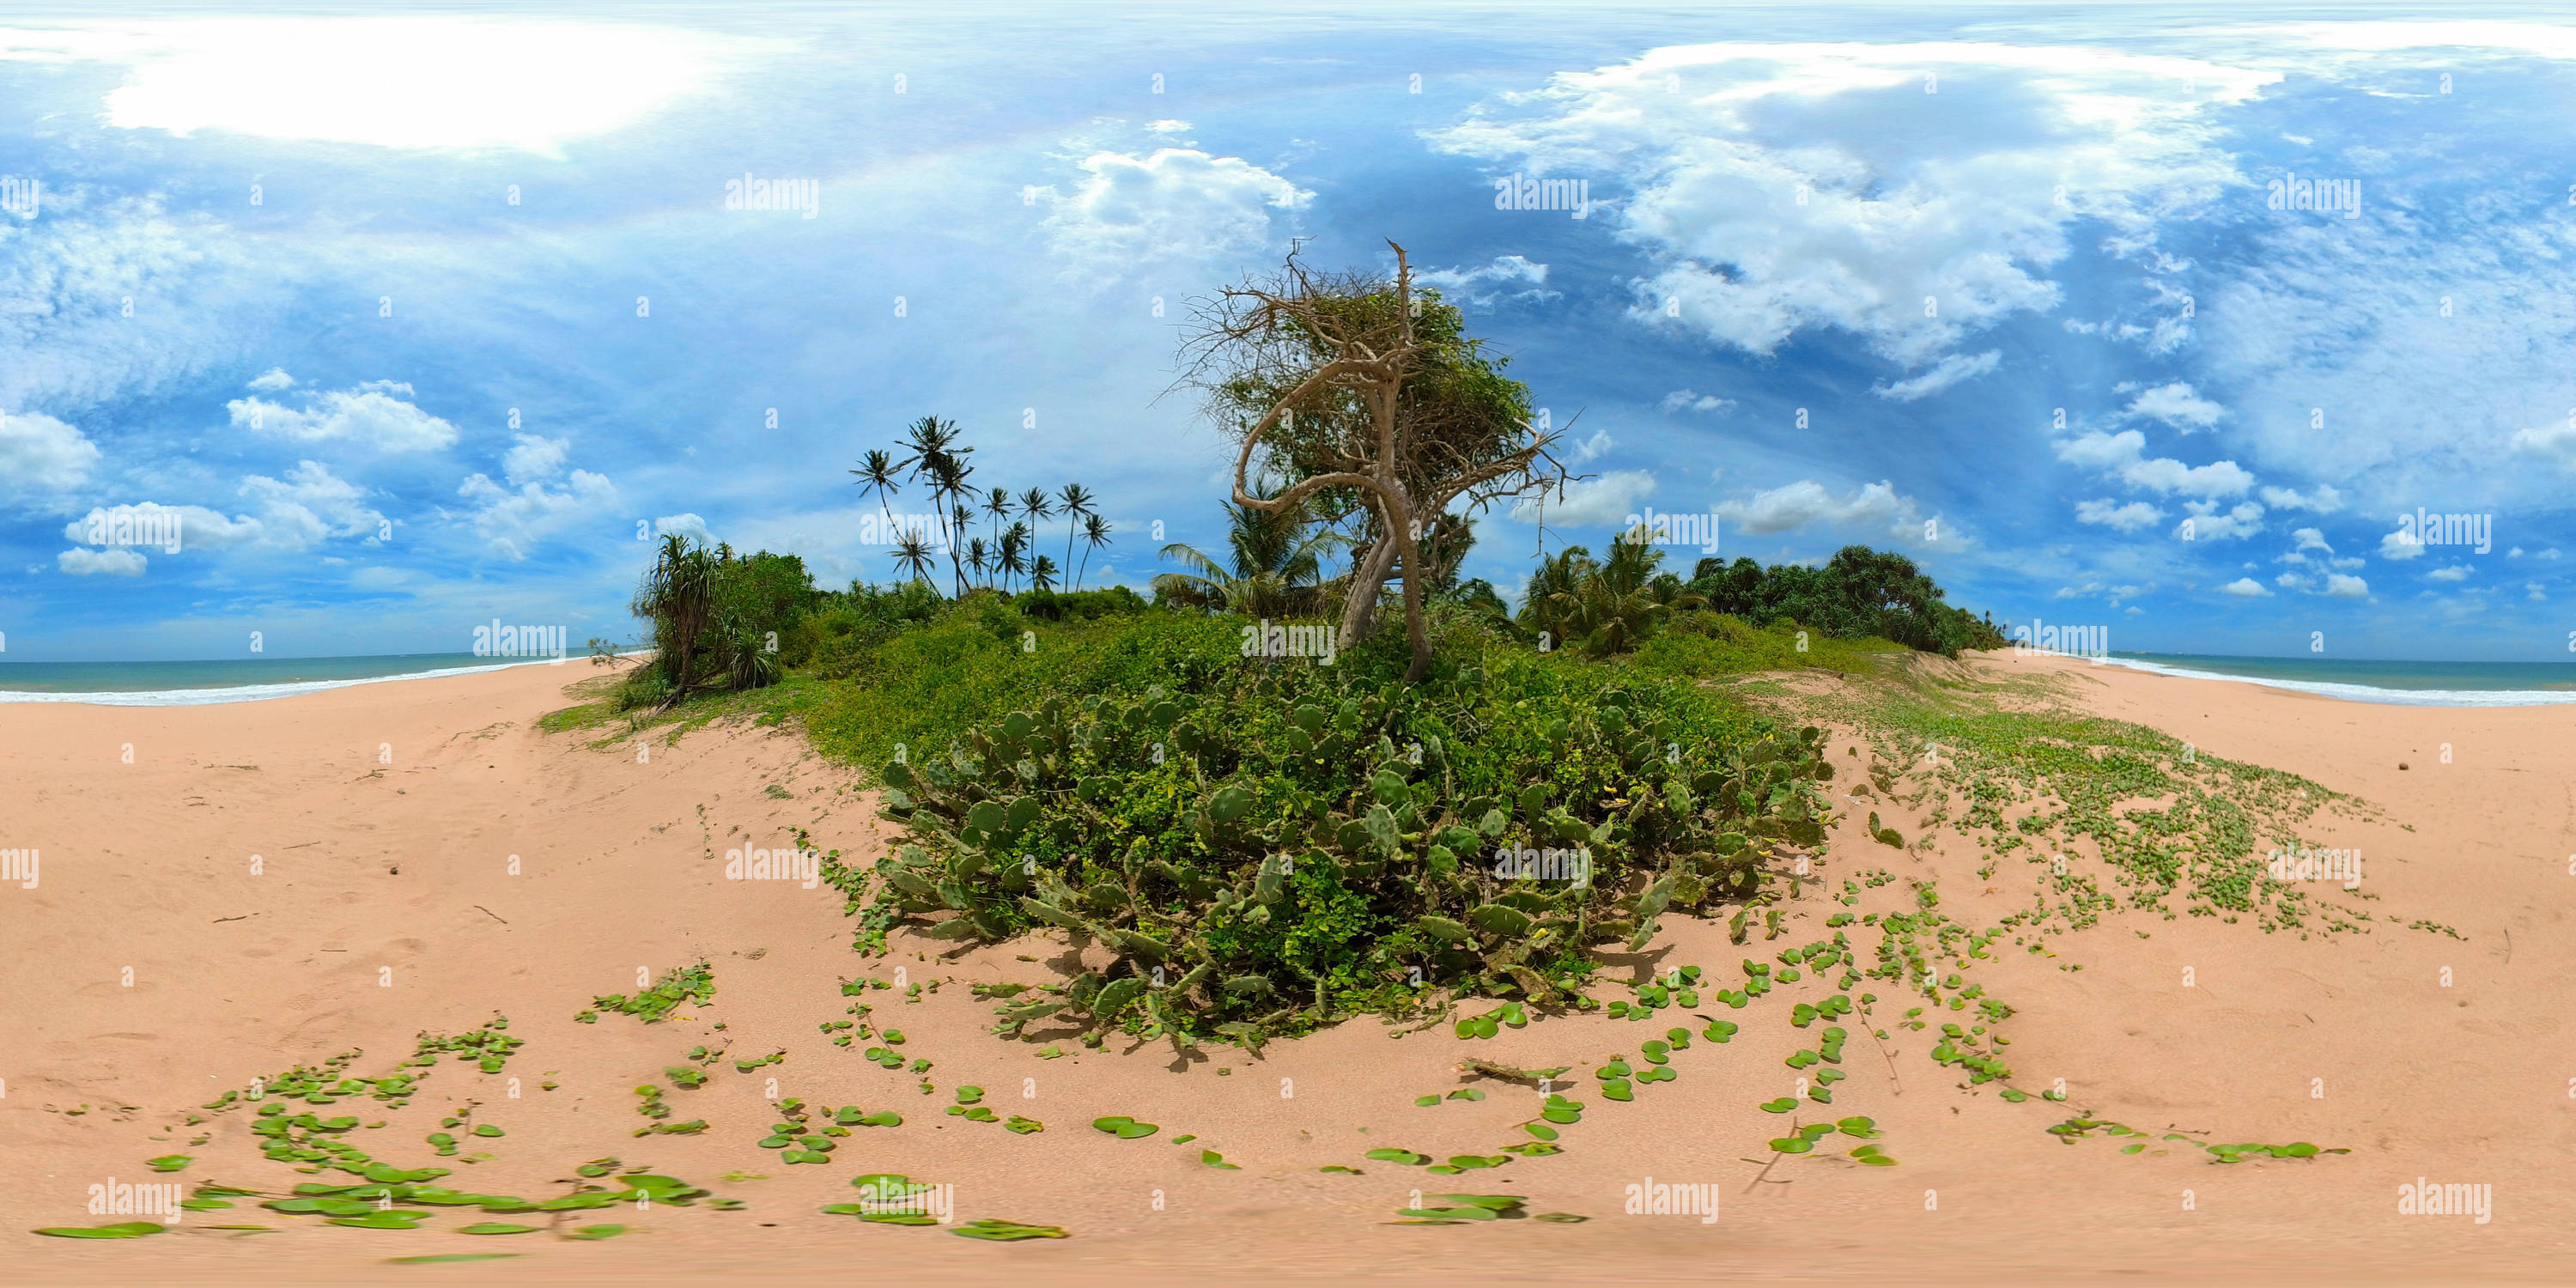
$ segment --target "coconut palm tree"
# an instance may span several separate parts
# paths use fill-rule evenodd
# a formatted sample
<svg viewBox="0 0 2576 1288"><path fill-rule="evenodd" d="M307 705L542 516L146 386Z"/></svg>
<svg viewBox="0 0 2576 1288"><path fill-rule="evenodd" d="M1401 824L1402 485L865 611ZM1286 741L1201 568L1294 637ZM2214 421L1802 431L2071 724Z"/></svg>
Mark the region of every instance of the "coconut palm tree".
<svg viewBox="0 0 2576 1288"><path fill-rule="evenodd" d="M1034 520L1052 517L1054 511L1049 494L1043 488L1033 487L1023 491L1018 500L1019 509L1023 518L1031 521L1034 537Z"/></svg>
<svg viewBox="0 0 2576 1288"><path fill-rule="evenodd" d="M897 540L894 556L898 571L911 571L912 580L927 581L935 563L924 535L905 531Z"/></svg>
<svg viewBox="0 0 2576 1288"><path fill-rule="evenodd" d="M1094 513L1091 506L1095 497L1079 483L1066 483L1057 494L1058 509L1068 520L1067 564L1074 562L1073 545L1079 520Z"/></svg>
<svg viewBox="0 0 2576 1288"><path fill-rule="evenodd" d="M1025 522L1015 522L1002 532L995 558L995 567L1004 574L1004 592L1009 594L1012 580L1029 570L1026 554L1031 538L1031 531Z"/></svg>
<svg viewBox="0 0 2576 1288"><path fill-rule="evenodd" d="M984 537L978 536L968 540L965 559L967 566L981 579L985 576L990 560L987 547Z"/></svg>
<svg viewBox="0 0 2576 1288"><path fill-rule="evenodd" d="M1151 584L1158 593L1182 602L1221 608L1258 618L1283 618L1321 611L1322 602L1322 553L1344 539L1331 529L1313 530L1302 508L1273 513L1230 502L1225 507L1229 529L1230 564L1221 564L1199 550L1177 541L1162 548L1161 557L1179 562L1190 571L1157 575ZM1265 499L1276 491L1265 484L1253 495Z"/></svg>
<svg viewBox="0 0 2576 1288"><path fill-rule="evenodd" d="M1076 590L1080 590L1084 577L1087 573L1087 562L1092 551L1105 547L1111 540L1112 525L1096 512L1085 516L1083 535L1085 546L1080 566L1077 571Z"/></svg>
<svg viewBox="0 0 2576 1288"><path fill-rule="evenodd" d="M1001 521L1009 515L1013 501L1007 489L999 486L993 486L988 492L982 504L983 511L992 521L991 534L998 543Z"/></svg>
<svg viewBox="0 0 2576 1288"><path fill-rule="evenodd" d="M1034 562L1032 574L1032 584L1035 589L1041 591L1051 591L1057 583L1059 571L1051 556L1044 554L1039 554Z"/></svg>
<svg viewBox="0 0 2576 1288"><path fill-rule="evenodd" d="M1662 549L1638 541L1614 541L1610 557L1578 578L1570 589L1553 592L1549 598L1563 609L1560 619L1568 639L1580 639L1588 652L1603 655L1632 651L1657 631L1676 609L1705 606L1704 598L1679 588L1678 579L1658 578L1654 572L1664 555Z"/></svg>
<svg viewBox="0 0 2576 1288"><path fill-rule="evenodd" d="M895 540L890 508L890 498L897 493L899 468L891 454L883 449L871 449L864 454L861 467L848 471L856 477L856 484L862 487L862 501L873 492L879 497L887 525L885 538L890 542Z"/></svg>

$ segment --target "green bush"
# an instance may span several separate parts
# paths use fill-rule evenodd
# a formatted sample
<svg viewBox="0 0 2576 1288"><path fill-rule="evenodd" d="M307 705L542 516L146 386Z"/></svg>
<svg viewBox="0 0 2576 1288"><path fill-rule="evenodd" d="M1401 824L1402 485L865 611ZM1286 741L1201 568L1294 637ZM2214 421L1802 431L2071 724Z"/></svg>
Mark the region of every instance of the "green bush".
<svg viewBox="0 0 2576 1288"><path fill-rule="evenodd" d="M1467 621L1451 621L1425 683L1400 683L1410 656L1397 630L1341 654L1333 667L1242 658L1239 619L1154 613L1050 633L1032 653L964 610L886 643L824 723L852 740L856 721L888 720L906 751L883 759L886 813L904 830L895 854L877 864L869 926L933 916L932 935L961 942L1002 940L1050 924L1115 951L1110 967L1016 997L1001 1012L1006 1034L1040 1021L1187 1041L1217 1036L1254 1044L1363 1011L1403 1013L1451 995L1571 1003L1592 970L1587 948L1609 940L1641 947L1665 910L1754 898L1774 848L1820 840L1818 732L1766 733L1738 709L1684 681L1527 650ZM1499 876L1494 855L1523 848L1586 853L1588 883Z"/></svg>
<svg viewBox="0 0 2576 1288"><path fill-rule="evenodd" d="M1047 621L1092 620L1107 616L1131 614L1145 611L1153 605L1126 586L1114 586L1100 590L1073 592L1034 590L1017 595L1012 602L1026 616Z"/></svg>

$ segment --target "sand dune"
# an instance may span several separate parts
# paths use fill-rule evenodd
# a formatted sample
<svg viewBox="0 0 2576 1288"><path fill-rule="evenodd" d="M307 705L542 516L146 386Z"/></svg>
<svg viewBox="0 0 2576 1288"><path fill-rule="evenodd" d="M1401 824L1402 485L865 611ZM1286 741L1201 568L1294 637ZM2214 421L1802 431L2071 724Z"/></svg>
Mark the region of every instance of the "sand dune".
<svg viewBox="0 0 2576 1288"><path fill-rule="evenodd" d="M1263 1052L1061 1047L997 1040L970 983L1048 980L1059 935L947 957L909 936L889 959L860 959L834 891L724 877L727 848L813 843L872 860L871 801L791 731L718 726L637 744L534 729L582 671L532 668L198 709L0 706L0 846L41 849L38 887L0 886L0 1280L36 1283L659 1282L756 1272L760 1282L1129 1279L1688 1280L1824 1276L1914 1282L2321 1278L2337 1282L2559 1277L2571 1200L2554 1178L2576 1108L2564 1020L2576 950L2562 927L2576 844L2575 750L2558 709L2372 708L2248 686L1997 657L1975 666L2070 669L2096 711L2164 729L2217 755L2295 771L2380 807L2376 820L2317 820L2320 838L2362 850L2377 933L2304 939L2201 919L2119 914L2036 957L2011 952L1972 968L2018 1011L2004 1026L2020 1087L2068 1086L2069 1102L2008 1104L1926 1059L1930 1038L1897 1030L1882 1050L1856 1022L1832 1113L1873 1116L1895 1168L1800 1157L1761 1172L1787 1119L1756 1107L1793 1089L1782 1057L1815 1039L1781 1016L1805 984L1730 1012L1742 1033L1672 1053L1680 1078L1608 1103L1581 1070L1689 1018L1552 1017L1479 1043L1362 1020ZM352 1100L353 1142L401 1166L450 1165L449 1186L547 1198L587 1159L614 1154L745 1204L616 1214L631 1233L601 1243L457 1236L471 1209L447 1209L417 1232L336 1229L240 1206L145 1240L81 1243L10 1232L87 1223L87 1187L115 1178L282 1188L305 1178L261 1157L238 1110L180 1126L193 1107L259 1076L357 1048L353 1072L376 1076L411 1054L417 1034L470 1031L499 1012L525 1044L499 1076L443 1061L405 1110ZM1485 1101L1413 1102L1466 1084L1453 1068L1465 1054L1522 1065L1578 1065L1565 1153L1445 1178L1363 1157L1373 1147L1496 1156L1540 1102L1532 1089L1484 1080ZM1063 1225L1073 1238L1002 1245L818 1214L874 1170L955 1184L956 1216ZM2028 881L1977 879L1973 854L1888 851L1843 819L1822 864L1829 878L1875 866L1940 882L1947 913L1978 924L2026 903ZM2195 1148L2122 1155L2122 1138L2059 1143L2044 1129L2079 1107L2149 1132L2348 1147L2350 1154L2220 1165ZM763 1148L778 1094L901 1112L902 1127L854 1129L827 1166L787 1165ZM1821 937L1833 904L1804 898L1778 942L1730 945L1722 924L1690 921L1611 975L1694 963L1731 980L1736 961ZM735 1058L785 1051L785 1061L667 1095L705 1134L638 1139L635 1090L696 1045L727 1045ZM818 1026L844 1017L841 980L896 972L937 992L866 994L939 1090L834 1046ZM655 1026L619 1014L576 1023L592 997L699 958L714 967L716 998ZM1387 1225L1422 1190L1517 1194L1585 1224ZM2397 1186L2418 1179L2492 1185L2494 1219L2397 1215ZM1723 1219L1622 1214L1626 1186L1648 1180L1721 1185ZM433 1158L422 1138L463 1104L507 1132L473 1165ZM959 1084L1046 1128L1026 1137L942 1114ZM386 1266L388 1256L517 1252L507 1263ZM1109 1113L1157 1122L1157 1136L1121 1141L1087 1127ZM165 1178L143 1160L177 1151L197 1161ZM228 1222L283 1227L242 1238L200 1227ZM1901 881L1853 911L1899 907ZM2401 929L2422 918L2463 936Z"/></svg>

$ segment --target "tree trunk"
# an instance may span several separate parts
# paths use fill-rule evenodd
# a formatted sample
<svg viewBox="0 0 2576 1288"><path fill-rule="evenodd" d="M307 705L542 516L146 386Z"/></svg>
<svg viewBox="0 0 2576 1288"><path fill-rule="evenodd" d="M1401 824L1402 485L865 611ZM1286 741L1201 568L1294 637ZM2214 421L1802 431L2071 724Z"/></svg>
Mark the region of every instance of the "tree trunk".
<svg viewBox="0 0 2576 1288"><path fill-rule="evenodd" d="M1397 551L1391 536L1383 536L1371 549L1364 564L1356 565L1348 586L1342 621L1336 644L1337 651L1347 651L1358 646L1368 635L1373 624L1375 606L1382 587L1391 570Z"/></svg>

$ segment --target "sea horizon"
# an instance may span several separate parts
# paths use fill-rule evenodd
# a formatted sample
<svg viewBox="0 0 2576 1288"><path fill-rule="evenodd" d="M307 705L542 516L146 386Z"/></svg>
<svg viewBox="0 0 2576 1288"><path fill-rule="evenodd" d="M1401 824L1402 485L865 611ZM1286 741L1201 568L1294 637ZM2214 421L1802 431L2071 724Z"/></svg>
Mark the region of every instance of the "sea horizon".
<svg viewBox="0 0 2576 1288"><path fill-rule="evenodd" d="M276 698L372 683L491 671L513 666L570 663L581 657L496 659L463 652L316 657L58 662L0 662L0 704L40 702L138 706L204 705ZM2104 663L2178 677L2254 683L2351 701L2404 705L2506 706L2576 704L2576 663L2193 654L2119 650L2101 658Z"/></svg>
<svg viewBox="0 0 2576 1288"><path fill-rule="evenodd" d="M502 658L450 652L299 658L257 658L72 662L0 662L0 703L80 703L123 706L184 706L256 701L380 682L485 672L526 665L561 665L585 660L582 654L560 658Z"/></svg>

